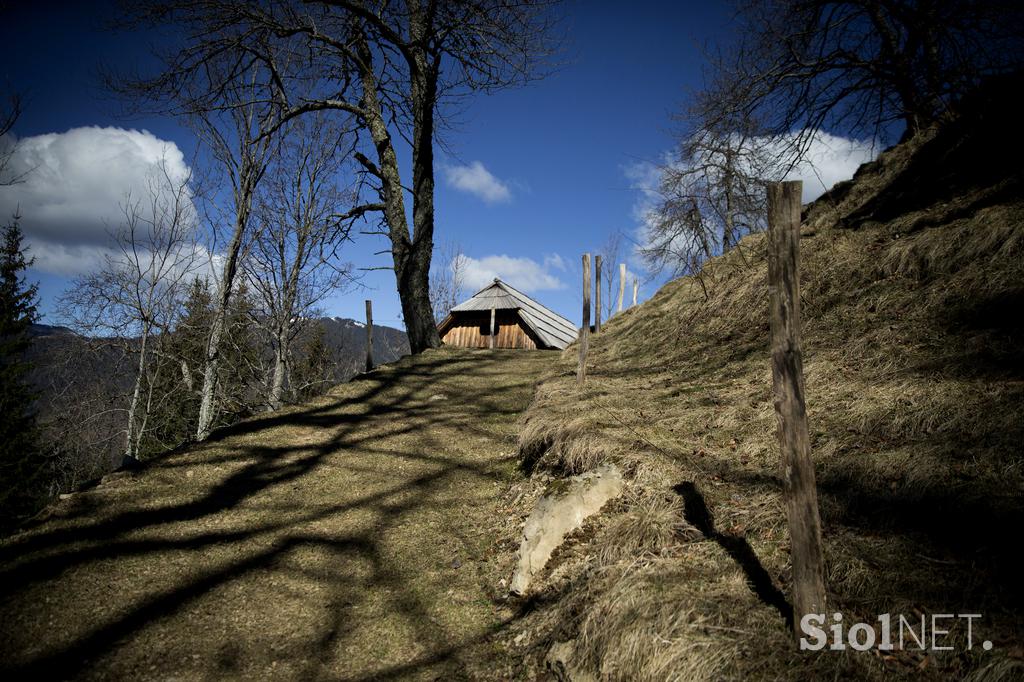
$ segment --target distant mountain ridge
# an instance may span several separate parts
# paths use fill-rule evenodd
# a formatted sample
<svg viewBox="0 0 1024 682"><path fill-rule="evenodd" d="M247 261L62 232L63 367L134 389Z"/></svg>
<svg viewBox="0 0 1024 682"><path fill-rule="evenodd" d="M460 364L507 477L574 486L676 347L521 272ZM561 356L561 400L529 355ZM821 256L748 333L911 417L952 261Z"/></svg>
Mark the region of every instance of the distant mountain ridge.
<svg viewBox="0 0 1024 682"><path fill-rule="evenodd" d="M69 328L61 326L36 323L29 326L29 335L34 338L46 336L61 335L69 335L78 336L74 331Z"/></svg>
<svg viewBox="0 0 1024 682"><path fill-rule="evenodd" d="M345 381L363 369L365 362L366 330L365 323L348 318L336 317L313 318L324 329L324 342L335 355L339 371L339 381ZM373 325L374 358L375 365L392 362L409 353L408 339L404 331L384 325ZM30 350L30 359L34 362L44 362L49 351L55 350L51 343L73 343L75 339L84 340L88 338L65 326L36 323L29 326L29 336L35 341L45 340L46 347L35 347Z"/></svg>
<svg viewBox="0 0 1024 682"><path fill-rule="evenodd" d="M349 318L325 317L316 319L324 330L324 341L335 355L337 370L336 377L339 381L346 381L364 369L366 348L366 328L364 323ZM375 364L383 364L395 361L410 352L407 336L404 331L387 326L375 324L373 328L373 354Z"/></svg>

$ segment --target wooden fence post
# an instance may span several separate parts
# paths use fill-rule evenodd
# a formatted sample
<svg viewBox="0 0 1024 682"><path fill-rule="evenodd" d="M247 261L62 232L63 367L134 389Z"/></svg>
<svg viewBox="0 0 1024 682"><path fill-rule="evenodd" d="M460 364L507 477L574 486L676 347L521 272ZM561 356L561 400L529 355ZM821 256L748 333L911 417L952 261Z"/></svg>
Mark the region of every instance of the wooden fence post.
<svg viewBox="0 0 1024 682"><path fill-rule="evenodd" d="M590 261L590 253L583 255L582 259L583 267L583 313L582 326L579 340L580 346L579 363L577 375L577 385L582 386L584 382L586 373L586 357L588 349L590 320L590 286L591 282Z"/></svg>
<svg viewBox="0 0 1024 682"><path fill-rule="evenodd" d="M595 273L596 279L595 302L595 333L599 333L601 328L601 288L602 266L602 256L599 254L595 256Z"/></svg>
<svg viewBox="0 0 1024 682"><path fill-rule="evenodd" d="M372 308L372 300L365 300L367 337L366 348L366 371L368 372L372 370L374 366L373 359L373 345L372 341L373 331Z"/></svg>
<svg viewBox="0 0 1024 682"><path fill-rule="evenodd" d="M805 401L800 328L799 242L802 182L769 183L767 187L768 227L768 275L770 304L771 356L774 403L777 416L777 431L782 457L783 490L791 541L793 625L797 641L801 638L800 621L806 613L824 614L826 602L821 530L813 461L811 457Z"/></svg>
<svg viewBox="0 0 1024 682"><path fill-rule="evenodd" d="M633 288L632 305L635 306L637 305L638 291L638 279L634 277L633 284Z"/></svg>
<svg viewBox="0 0 1024 682"><path fill-rule="evenodd" d="M492 351L495 347L495 319L496 311L494 307L492 307L490 313L490 335L489 346Z"/></svg>

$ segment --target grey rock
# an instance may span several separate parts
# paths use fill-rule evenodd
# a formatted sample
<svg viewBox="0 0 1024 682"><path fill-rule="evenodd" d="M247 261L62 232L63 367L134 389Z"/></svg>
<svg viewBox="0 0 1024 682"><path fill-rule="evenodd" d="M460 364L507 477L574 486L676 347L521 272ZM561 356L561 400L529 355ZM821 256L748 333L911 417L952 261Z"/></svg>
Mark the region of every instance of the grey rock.
<svg viewBox="0 0 1024 682"><path fill-rule="evenodd" d="M586 518L598 512L608 500L618 497L622 493L623 481L620 471L614 465L606 465L588 473L552 483L543 497L538 501L524 527L524 535L519 551L518 564L511 581L510 592L515 595L525 595L534 576L543 569L554 550L560 545L567 534L579 527Z"/></svg>

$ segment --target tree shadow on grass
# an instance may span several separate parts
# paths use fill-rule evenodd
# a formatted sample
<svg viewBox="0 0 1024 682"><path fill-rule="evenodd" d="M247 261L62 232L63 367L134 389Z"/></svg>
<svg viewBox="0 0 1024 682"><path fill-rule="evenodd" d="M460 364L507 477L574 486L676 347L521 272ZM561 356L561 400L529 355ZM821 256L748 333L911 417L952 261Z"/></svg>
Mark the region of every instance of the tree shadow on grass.
<svg viewBox="0 0 1024 682"><path fill-rule="evenodd" d="M409 585L417 560L438 563L440 557L412 557L412 567L394 566L395 557L382 554L387 535L420 514L457 514L446 496L457 477L461 485L488 486L508 475L502 457L470 459L451 450L454 440L495 435L480 424L495 419L510 421L528 403L533 377L508 377L506 356L438 354L372 373L332 398L318 400L306 409L254 419L217 432L209 443L147 464L133 483L101 493L112 498L94 517L57 515L0 545L0 579L6 587L0 603L2 646L0 669L15 677L72 678L97 665L103 670L121 655L160 658L183 648L214 646L186 628L191 613L231 585L246 591L242 583L268 572L302 577L324 593L329 622L320 622L292 655L304 667L299 677L338 676L338 641L355 636L347 606L372 598L387 598L390 612L426 651L395 665L375 665L351 670L352 678L395 677L421 667L446 666L452 673L466 668L461 651L489 637L502 623L467 638L430 618L434 603ZM58 637L47 632L44 645L26 653L31 635L14 630L22 625L32 632L47 631L44 624L64 615L61 605L43 597L65 580L61 595L85 602L107 599L122 606L83 622L60 622ZM186 486L153 486L153 477L171 472L180 481L183 456L194 466L229 469L197 495ZM143 558L153 576L135 596L121 596L117 580L132 580L131 570L118 568ZM308 445L274 442L273 429L302 427L310 434L331 430L325 441ZM158 641L157 650L124 654L126 648L140 648L153 624L172 625L175 641ZM338 488L338 501L302 492L304 479L330 491L349 479L371 483L365 490ZM220 675L248 663L222 646L212 662ZM354 513L370 514L371 528L337 532ZM320 572L300 563L309 551L333 557ZM344 575L346 561L365 561L373 568L363 578ZM84 578L107 583L106 589L77 593ZM252 593L254 614L274 608ZM166 557L186 563L191 571L176 574ZM401 552L432 546L415 538ZM430 400L434 391L452 394L445 400ZM372 481L374 460L380 464L380 480ZM275 514L254 513L269 502Z"/></svg>

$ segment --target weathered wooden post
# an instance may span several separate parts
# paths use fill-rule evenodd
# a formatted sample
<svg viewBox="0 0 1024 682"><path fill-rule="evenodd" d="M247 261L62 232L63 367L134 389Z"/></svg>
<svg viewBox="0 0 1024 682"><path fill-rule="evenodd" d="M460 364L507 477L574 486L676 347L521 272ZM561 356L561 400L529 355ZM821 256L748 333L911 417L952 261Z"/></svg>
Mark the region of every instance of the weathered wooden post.
<svg viewBox="0 0 1024 682"><path fill-rule="evenodd" d="M596 279L595 302L595 333L599 333L601 326L601 287L602 265L602 255L595 255L595 273Z"/></svg>
<svg viewBox="0 0 1024 682"><path fill-rule="evenodd" d="M496 311L494 307L492 307L490 313L490 335L489 346L492 351L495 347L495 321Z"/></svg>
<svg viewBox="0 0 1024 682"><path fill-rule="evenodd" d="M373 333L372 304L371 300L365 300L367 340L366 345L366 372L372 371L374 365L373 360L373 346L372 341Z"/></svg>
<svg viewBox="0 0 1024 682"><path fill-rule="evenodd" d="M783 490L791 540L793 623L797 640L801 638L800 621L806 613L824 614L826 600L821 530L813 462L811 458L804 392L800 327L799 264L799 241L802 182L769 183L767 187L768 225L768 272L770 307L771 353L774 403L778 421L777 430L782 456Z"/></svg>
<svg viewBox="0 0 1024 682"><path fill-rule="evenodd" d="M625 285L627 273L626 268L626 264L620 262L619 267L619 273L620 279L619 292L617 304L617 312L621 312L623 308L623 301L625 289Z"/></svg>
<svg viewBox="0 0 1024 682"><path fill-rule="evenodd" d="M588 349L590 318L590 285L591 281L590 262L590 253L583 255L582 259L583 267L583 300L582 325L579 342L580 346L579 364L577 375L577 385L582 386L585 380L586 370L586 357Z"/></svg>
<svg viewBox="0 0 1024 682"><path fill-rule="evenodd" d="M635 306L637 305L638 291L638 278L634 278L633 283L633 288L632 305Z"/></svg>

